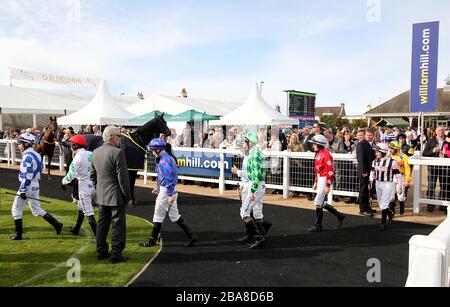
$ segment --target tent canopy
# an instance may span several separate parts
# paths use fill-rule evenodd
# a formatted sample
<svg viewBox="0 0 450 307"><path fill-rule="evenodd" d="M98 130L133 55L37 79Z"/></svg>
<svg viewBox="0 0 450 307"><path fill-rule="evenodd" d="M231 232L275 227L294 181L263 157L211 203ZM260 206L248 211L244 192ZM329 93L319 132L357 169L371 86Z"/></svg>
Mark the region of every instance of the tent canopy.
<svg viewBox="0 0 450 307"><path fill-rule="evenodd" d="M257 84L255 83L252 88L248 97L244 104L234 111L222 117L219 121L213 122L214 125L280 125L278 124L294 125L298 124L298 120L291 119L279 113L269 106L262 96Z"/></svg>
<svg viewBox="0 0 450 307"><path fill-rule="evenodd" d="M137 115L141 115L154 110L159 110L171 114L176 114L193 109L200 112L204 112L216 116L222 116L238 108L240 104L235 102L229 102L192 98L176 97L160 95L152 95L143 100L138 102L127 108L128 111Z"/></svg>
<svg viewBox="0 0 450 307"><path fill-rule="evenodd" d="M410 125L410 123L405 120L401 118L389 118L387 119L383 119L376 124L376 126L387 127L385 126L395 127L393 126L402 127L409 127Z"/></svg>
<svg viewBox="0 0 450 307"><path fill-rule="evenodd" d="M89 124L104 125L122 125L133 126L140 125L129 121L131 119L135 117L135 115L129 112L116 103L112 97L107 85L105 81L102 80L99 87L96 95L89 104L80 110L70 115L58 118L58 123L64 125L85 125Z"/></svg>
<svg viewBox="0 0 450 307"><path fill-rule="evenodd" d="M90 93L64 91L30 88L16 87L0 85L0 103L1 113L6 114L59 114L63 115L75 112L86 106L93 98L96 94ZM120 96L112 99L123 108L127 108L136 102L137 98L132 97Z"/></svg>
<svg viewBox="0 0 450 307"><path fill-rule="evenodd" d="M164 113L164 117L166 121L167 121L174 116L157 110L150 112L135 118L131 119L130 122L139 123L145 123L151 120L157 115L161 115Z"/></svg>
<svg viewBox="0 0 450 307"><path fill-rule="evenodd" d="M213 116L193 110L190 110L186 111L171 117L167 119L167 122L181 122L200 121L219 120L220 118L216 116Z"/></svg>

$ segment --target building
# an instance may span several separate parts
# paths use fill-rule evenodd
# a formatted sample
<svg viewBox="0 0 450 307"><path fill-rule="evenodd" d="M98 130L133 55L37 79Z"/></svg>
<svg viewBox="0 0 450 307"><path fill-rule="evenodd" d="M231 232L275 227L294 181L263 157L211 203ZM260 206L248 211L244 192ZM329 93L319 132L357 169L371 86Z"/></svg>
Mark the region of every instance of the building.
<svg viewBox="0 0 450 307"><path fill-rule="evenodd" d="M398 122L403 123L404 121L408 122L411 127L418 127L418 121L419 113L410 113L410 92L409 90L387 101L379 106L368 111L364 115L368 120L369 125L372 126L383 120L387 120L393 123ZM430 127L435 127L439 125L442 125L446 127L450 127L450 89L448 85L444 88L439 88L437 91L437 112L431 113L426 113L425 118L425 128Z"/></svg>
<svg viewBox="0 0 450 307"><path fill-rule="evenodd" d="M347 116L344 103L341 103L340 106L324 107L316 107L316 119L318 120L320 117L325 116L332 116L345 117Z"/></svg>

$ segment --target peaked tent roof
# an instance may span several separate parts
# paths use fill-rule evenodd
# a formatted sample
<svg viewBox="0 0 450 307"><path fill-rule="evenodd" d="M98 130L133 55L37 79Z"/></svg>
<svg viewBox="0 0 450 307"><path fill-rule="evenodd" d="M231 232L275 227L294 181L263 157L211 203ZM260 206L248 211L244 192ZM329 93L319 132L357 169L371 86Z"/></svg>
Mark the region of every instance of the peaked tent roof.
<svg viewBox="0 0 450 307"><path fill-rule="evenodd" d="M88 124L107 125L126 125L135 126L139 124L128 121L136 116L124 109L116 103L112 97L105 80L104 82L102 79L97 93L90 103L80 110L70 115L58 118L58 123L64 125L84 125Z"/></svg>
<svg viewBox="0 0 450 307"><path fill-rule="evenodd" d="M154 110L159 110L171 114L176 114L193 109L200 112L204 112L216 116L222 116L238 108L240 104L235 102L228 102L202 99L178 97L159 95L152 95L145 99L136 103L128 108L126 109L130 112L140 115L150 112Z"/></svg>
<svg viewBox="0 0 450 307"><path fill-rule="evenodd" d="M213 122L214 125L266 125L289 124L293 125L298 124L298 120L291 119L279 113L269 106L262 96L257 84L255 83L252 88L248 97L244 104L234 111L222 117L220 121Z"/></svg>
<svg viewBox="0 0 450 307"><path fill-rule="evenodd" d="M65 115L65 111L68 114L78 111L88 104L93 98L95 94L89 93L51 90L0 85L0 106L2 114L14 114L18 113L25 114L58 114ZM137 102L137 98L124 96L113 97L114 101L124 109Z"/></svg>
<svg viewBox="0 0 450 307"><path fill-rule="evenodd" d="M192 109L176 115L175 115L170 118L167 119L167 122L181 122L198 121L202 121L219 120L220 118L216 116L212 116L205 113L198 112Z"/></svg>

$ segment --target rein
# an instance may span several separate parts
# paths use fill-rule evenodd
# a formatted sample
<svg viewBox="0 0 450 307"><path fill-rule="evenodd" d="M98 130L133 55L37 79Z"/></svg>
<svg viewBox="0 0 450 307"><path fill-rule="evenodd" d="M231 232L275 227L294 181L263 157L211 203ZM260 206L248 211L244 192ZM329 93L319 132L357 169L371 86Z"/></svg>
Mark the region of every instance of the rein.
<svg viewBox="0 0 450 307"><path fill-rule="evenodd" d="M135 141L132 138L129 133L126 134L122 134L122 136L123 136L129 139L129 140L146 154L149 152Z"/></svg>

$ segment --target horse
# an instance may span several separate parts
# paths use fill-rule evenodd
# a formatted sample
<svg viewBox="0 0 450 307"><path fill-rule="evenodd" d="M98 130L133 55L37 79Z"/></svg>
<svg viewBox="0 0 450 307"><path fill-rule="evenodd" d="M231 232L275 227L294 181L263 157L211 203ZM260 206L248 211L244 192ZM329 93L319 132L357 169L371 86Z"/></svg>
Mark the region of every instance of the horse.
<svg viewBox="0 0 450 307"><path fill-rule="evenodd" d="M55 116L54 118L50 117L50 120L46 129L42 137L39 142L35 147L35 151L41 155L43 160L46 155L48 159L47 173L48 172L49 179L51 179L51 175L50 173L51 167L51 163L54 153L55 146L57 139L55 136L57 134L58 128L57 122L57 118Z"/></svg>
<svg viewBox="0 0 450 307"><path fill-rule="evenodd" d="M135 200L134 195L134 189L137 176L137 172L144 169L145 159L147 152L147 146L153 138L158 138L161 133L170 136L171 132L164 118L164 113L160 114L155 114L155 117L134 132L130 133L122 133L121 136L120 146L125 155L128 169L133 201ZM93 136L85 136L88 143L88 150L93 151L97 148L102 145L103 141L101 137Z"/></svg>

